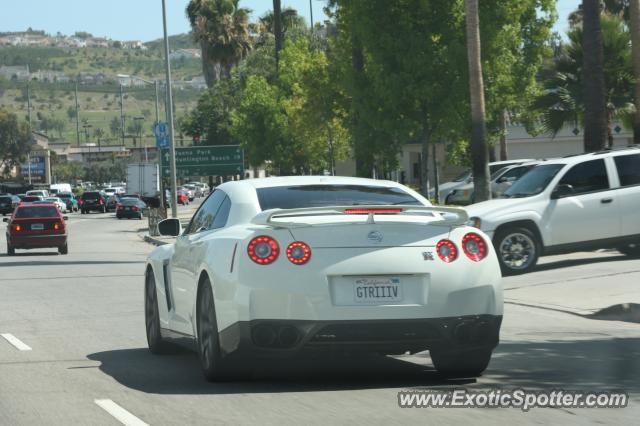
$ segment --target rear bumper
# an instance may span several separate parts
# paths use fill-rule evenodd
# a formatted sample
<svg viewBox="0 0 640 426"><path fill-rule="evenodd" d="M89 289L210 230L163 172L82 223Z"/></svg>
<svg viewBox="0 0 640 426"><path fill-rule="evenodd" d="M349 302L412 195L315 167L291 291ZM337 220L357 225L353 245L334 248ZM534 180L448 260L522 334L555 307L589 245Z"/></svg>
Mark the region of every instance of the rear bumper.
<svg viewBox="0 0 640 426"><path fill-rule="evenodd" d="M142 213L140 211L136 212L132 211L126 211L122 212L120 211L116 211L116 217L121 218L137 218L141 217Z"/></svg>
<svg viewBox="0 0 640 426"><path fill-rule="evenodd" d="M478 349L494 349L498 343L502 316L492 315L473 315L468 316L421 319L340 321L275 320L258 320L236 323L219 333L220 349L225 356L240 357L279 358L304 357L319 353L333 352L338 354L359 353L402 354L407 352L414 353L426 350L436 350L451 352Z"/></svg>
<svg viewBox="0 0 640 426"><path fill-rule="evenodd" d="M19 249L40 248L59 247L66 244L67 238L67 234L62 234L58 235L35 235L6 238L10 247Z"/></svg>

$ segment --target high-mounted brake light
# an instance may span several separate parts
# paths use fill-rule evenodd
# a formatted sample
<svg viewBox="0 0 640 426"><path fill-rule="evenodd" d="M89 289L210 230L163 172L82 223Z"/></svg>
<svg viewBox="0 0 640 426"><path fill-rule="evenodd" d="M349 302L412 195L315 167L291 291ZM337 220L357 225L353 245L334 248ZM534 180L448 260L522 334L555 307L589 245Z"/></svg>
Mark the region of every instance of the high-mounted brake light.
<svg viewBox="0 0 640 426"><path fill-rule="evenodd" d="M481 236L475 233L468 233L463 237L462 242L462 248L466 256L473 261L477 262L483 259L487 256L488 252L488 247L487 245Z"/></svg>
<svg viewBox="0 0 640 426"><path fill-rule="evenodd" d="M387 214L401 213L404 210L401 208L349 208L344 210L344 213L351 214L364 214L368 213Z"/></svg>
<svg viewBox="0 0 640 426"><path fill-rule="evenodd" d="M451 240L443 239L437 243L436 248L437 253L440 259L445 262L448 263L452 262L456 259L458 255L458 251L455 245Z"/></svg>
<svg viewBox="0 0 640 426"><path fill-rule="evenodd" d="M274 262L278 258L279 252L279 247L277 242L272 238L268 236L258 236L251 240L247 248L247 252L252 261L262 265L266 265Z"/></svg>
<svg viewBox="0 0 640 426"><path fill-rule="evenodd" d="M307 263L311 256L311 250L309 246L303 242L297 241L290 244L287 248L286 252L288 260L293 263L297 265L301 265Z"/></svg>

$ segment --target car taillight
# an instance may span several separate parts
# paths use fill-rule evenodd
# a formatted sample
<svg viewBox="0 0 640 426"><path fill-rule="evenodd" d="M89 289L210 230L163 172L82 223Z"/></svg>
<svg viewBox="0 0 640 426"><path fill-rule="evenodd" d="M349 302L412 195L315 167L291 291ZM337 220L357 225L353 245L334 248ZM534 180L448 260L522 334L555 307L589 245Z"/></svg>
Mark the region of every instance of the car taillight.
<svg viewBox="0 0 640 426"><path fill-rule="evenodd" d="M277 242L273 238L266 236L259 236L251 240L247 248L247 252L252 261L262 265L266 265L274 262L278 258L279 252L279 247Z"/></svg>
<svg viewBox="0 0 640 426"><path fill-rule="evenodd" d="M13 226L14 230L14 231L19 232L23 229L22 228L21 225L17 224Z"/></svg>
<svg viewBox="0 0 640 426"><path fill-rule="evenodd" d="M133 211L137 211L140 209L138 207L134 206L132 208Z"/></svg>
<svg viewBox="0 0 640 426"><path fill-rule="evenodd" d="M481 236L475 233L468 233L463 237L462 242L462 248L466 256L473 261L479 261L483 259L487 256L488 252L488 247L487 245Z"/></svg>
<svg viewBox="0 0 640 426"><path fill-rule="evenodd" d="M301 265L306 263L310 260L311 254L311 250L309 246L303 242L297 241L290 244L287 248L286 252L288 260L293 263L297 265Z"/></svg>
<svg viewBox="0 0 640 426"><path fill-rule="evenodd" d="M61 226L61 224L59 223L54 223L53 228L55 230L59 230Z"/></svg>
<svg viewBox="0 0 640 426"><path fill-rule="evenodd" d="M123 206L122 205L118 205L117 208L117 210L122 210L123 208Z"/></svg>
<svg viewBox="0 0 640 426"><path fill-rule="evenodd" d="M458 251L454 243L449 240L445 239L438 242L436 246L436 250L438 255L440 259L447 263L454 261L457 257Z"/></svg>

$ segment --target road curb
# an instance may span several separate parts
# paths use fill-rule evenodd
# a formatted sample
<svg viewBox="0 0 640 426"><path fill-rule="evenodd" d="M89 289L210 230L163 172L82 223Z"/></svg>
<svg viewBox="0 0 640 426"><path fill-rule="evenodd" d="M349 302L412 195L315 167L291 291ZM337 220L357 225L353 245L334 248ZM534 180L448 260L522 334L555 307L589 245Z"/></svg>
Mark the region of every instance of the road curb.
<svg viewBox="0 0 640 426"><path fill-rule="evenodd" d="M574 308L566 306L561 306L522 301L504 298L504 303L509 304L564 313L577 316L588 319L620 321L635 323L640 323L640 304L630 303L618 304L603 308L586 310Z"/></svg>
<svg viewBox="0 0 640 426"><path fill-rule="evenodd" d="M158 246L164 245L168 243L159 239L157 239L147 234L143 234L141 235L139 234L142 240L153 245Z"/></svg>

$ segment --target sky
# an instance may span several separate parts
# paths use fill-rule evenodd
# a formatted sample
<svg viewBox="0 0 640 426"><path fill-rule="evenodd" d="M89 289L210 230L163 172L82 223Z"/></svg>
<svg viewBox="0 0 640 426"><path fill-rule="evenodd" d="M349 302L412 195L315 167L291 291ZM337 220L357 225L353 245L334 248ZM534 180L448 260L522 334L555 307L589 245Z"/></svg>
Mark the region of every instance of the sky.
<svg viewBox="0 0 640 426"><path fill-rule="evenodd" d="M0 32L15 31L22 31L30 27L55 35L58 31L69 36L77 31L87 31L96 36L107 37L117 40L136 40L149 41L162 37L162 21L161 0L0 0ZM169 35L188 32L190 28L184 11L189 0L167 0L167 23ZM570 12L576 9L581 0L558 0L557 10L560 15L555 27L556 31L564 32L567 28L566 18ZM252 19L256 19L272 8L272 0L241 0L239 5L253 10ZM309 19L309 0L282 0L282 7L292 7L298 10L301 15ZM321 0L311 0L314 22L326 19L323 10L325 2Z"/></svg>

